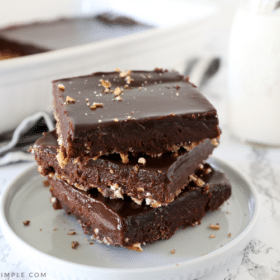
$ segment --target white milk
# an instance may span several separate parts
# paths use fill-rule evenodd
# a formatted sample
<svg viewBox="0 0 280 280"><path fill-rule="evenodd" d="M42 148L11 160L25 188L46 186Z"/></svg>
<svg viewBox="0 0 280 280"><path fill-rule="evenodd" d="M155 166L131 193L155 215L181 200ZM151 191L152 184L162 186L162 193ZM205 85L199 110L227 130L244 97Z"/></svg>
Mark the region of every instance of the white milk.
<svg viewBox="0 0 280 280"><path fill-rule="evenodd" d="M274 145L280 145L280 14L262 15L248 12L244 10L239 10L236 15L233 25L230 41L229 54L229 106L228 110L230 127L233 133L241 139L256 143Z"/></svg>

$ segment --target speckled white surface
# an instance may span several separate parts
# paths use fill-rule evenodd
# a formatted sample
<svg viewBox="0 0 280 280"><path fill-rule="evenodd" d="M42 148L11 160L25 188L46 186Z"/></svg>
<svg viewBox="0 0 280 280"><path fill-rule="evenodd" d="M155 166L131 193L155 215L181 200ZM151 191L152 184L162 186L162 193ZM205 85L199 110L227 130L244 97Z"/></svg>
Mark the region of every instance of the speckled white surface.
<svg viewBox="0 0 280 280"><path fill-rule="evenodd" d="M236 167L249 177L256 188L259 195L260 203L260 215L252 238L240 253L228 264L219 268L219 270L214 273L198 279L201 280L280 280L280 243L279 239L280 225L280 149L264 149L251 147L240 142L230 134L226 119L226 100L227 88L226 84L227 72L227 49L228 27L220 30L213 30L207 34L209 43L205 48L218 54L223 58L222 68L214 79L203 89L203 93L208 97L218 110L223 133L220 146L215 150L214 155ZM17 254L16 250L11 249L0 232L0 278L1 279L9 279L1 273L24 273L25 279L35 279L28 274L37 272L35 269L31 268L24 263L22 257ZM18 174L30 164L17 164L0 168L0 192L2 192L4 187ZM37 277L37 279L52 279L48 277ZM15 277L10 279L21 279ZM179 69L180 66L173 66Z"/></svg>

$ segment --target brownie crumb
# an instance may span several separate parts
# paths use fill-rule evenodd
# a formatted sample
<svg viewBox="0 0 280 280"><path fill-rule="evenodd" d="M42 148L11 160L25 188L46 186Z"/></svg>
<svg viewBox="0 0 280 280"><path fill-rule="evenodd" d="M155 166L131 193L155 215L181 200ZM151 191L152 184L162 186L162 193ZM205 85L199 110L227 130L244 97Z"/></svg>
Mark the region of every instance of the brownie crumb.
<svg viewBox="0 0 280 280"><path fill-rule="evenodd" d="M141 157L138 159L138 163L140 163L144 165L146 164L146 159L142 157Z"/></svg>
<svg viewBox="0 0 280 280"><path fill-rule="evenodd" d="M57 228L53 228L53 231L57 231L58 229Z"/></svg>
<svg viewBox="0 0 280 280"><path fill-rule="evenodd" d="M58 84L58 86L59 90L64 91L65 90L65 86L62 84Z"/></svg>
<svg viewBox="0 0 280 280"><path fill-rule="evenodd" d="M210 238L215 238L216 236L214 234L210 234Z"/></svg>
<svg viewBox="0 0 280 280"><path fill-rule="evenodd" d="M209 229L216 230L220 230L220 226L217 224L213 225L215 224L210 224L209 227Z"/></svg>
<svg viewBox="0 0 280 280"><path fill-rule="evenodd" d="M96 110L98 108L103 108L104 104L104 103L93 102L93 105L91 106L90 107L91 110Z"/></svg>
<svg viewBox="0 0 280 280"><path fill-rule="evenodd" d="M231 237L231 233L230 234L229 232L228 237Z"/></svg>
<svg viewBox="0 0 280 280"><path fill-rule="evenodd" d="M154 70L154 72L161 73L163 73L163 69L161 68L156 67Z"/></svg>
<svg viewBox="0 0 280 280"><path fill-rule="evenodd" d="M50 184L49 181L45 180L43 182L44 187L49 187Z"/></svg>
<svg viewBox="0 0 280 280"><path fill-rule="evenodd" d="M90 245L94 245L94 243L92 242L89 243Z"/></svg>
<svg viewBox="0 0 280 280"><path fill-rule="evenodd" d="M76 235L76 232L74 231L70 231L72 232L68 232L67 235Z"/></svg>
<svg viewBox="0 0 280 280"><path fill-rule="evenodd" d="M177 90L180 89L180 86L177 84L175 87Z"/></svg>
<svg viewBox="0 0 280 280"><path fill-rule="evenodd" d="M172 251L171 249L171 254L175 254L175 249L173 249Z"/></svg>
<svg viewBox="0 0 280 280"><path fill-rule="evenodd" d="M27 226L31 223L29 222L31 221L27 220L22 223L26 226Z"/></svg>
<svg viewBox="0 0 280 280"><path fill-rule="evenodd" d="M78 245L79 247L79 242L75 241L72 241L71 244L71 248L73 249L77 249Z"/></svg>
<svg viewBox="0 0 280 280"><path fill-rule="evenodd" d="M203 194L206 193L208 193L210 189L210 188L208 184L204 186L203 190Z"/></svg>
<svg viewBox="0 0 280 280"><path fill-rule="evenodd" d="M64 104L68 105L71 104L75 104L75 99L69 96L68 97L67 95L66 100Z"/></svg>
<svg viewBox="0 0 280 280"><path fill-rule="evenodd" d="M40 231L42 231L42 228L40 228Z"/></svg>
<svg viewBox="0 0 280 280"><path fill-rule="evenodd" d="M75 231L75 229L69 229L69 231Z"/></svg>

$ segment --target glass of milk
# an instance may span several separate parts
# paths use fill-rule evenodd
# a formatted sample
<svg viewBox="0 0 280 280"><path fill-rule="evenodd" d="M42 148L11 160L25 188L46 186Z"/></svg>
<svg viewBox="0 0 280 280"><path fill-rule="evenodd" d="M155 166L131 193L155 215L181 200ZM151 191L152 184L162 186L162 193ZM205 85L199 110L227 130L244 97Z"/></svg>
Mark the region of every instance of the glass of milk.
<svg viewBox="0 0 280 280"><path fill-rule="evenodd" d="M243 1L236 14L232 27L229 48L229 63L228 88L229 92L228 101L228 119L232 133L244 141L255 144L263 144L271 146L280 146L280 5L278 1L262 0L252 0L250 1Z"/></svg>

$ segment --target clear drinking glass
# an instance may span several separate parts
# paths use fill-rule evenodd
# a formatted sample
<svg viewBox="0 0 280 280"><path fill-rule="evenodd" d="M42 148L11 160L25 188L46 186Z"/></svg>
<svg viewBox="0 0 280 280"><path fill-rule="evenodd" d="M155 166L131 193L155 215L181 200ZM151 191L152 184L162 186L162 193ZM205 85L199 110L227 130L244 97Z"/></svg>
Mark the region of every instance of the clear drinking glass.
<svg viewBox="0 0 280 280"><path fill-rule="evenodd" d="M278 1L262 0L250 0L242 2L236 14L232 27L229 46L228 99L228 120L232 133L241 139L254 144L263 144L271 146L280 146L280 5Z"/></svg>

